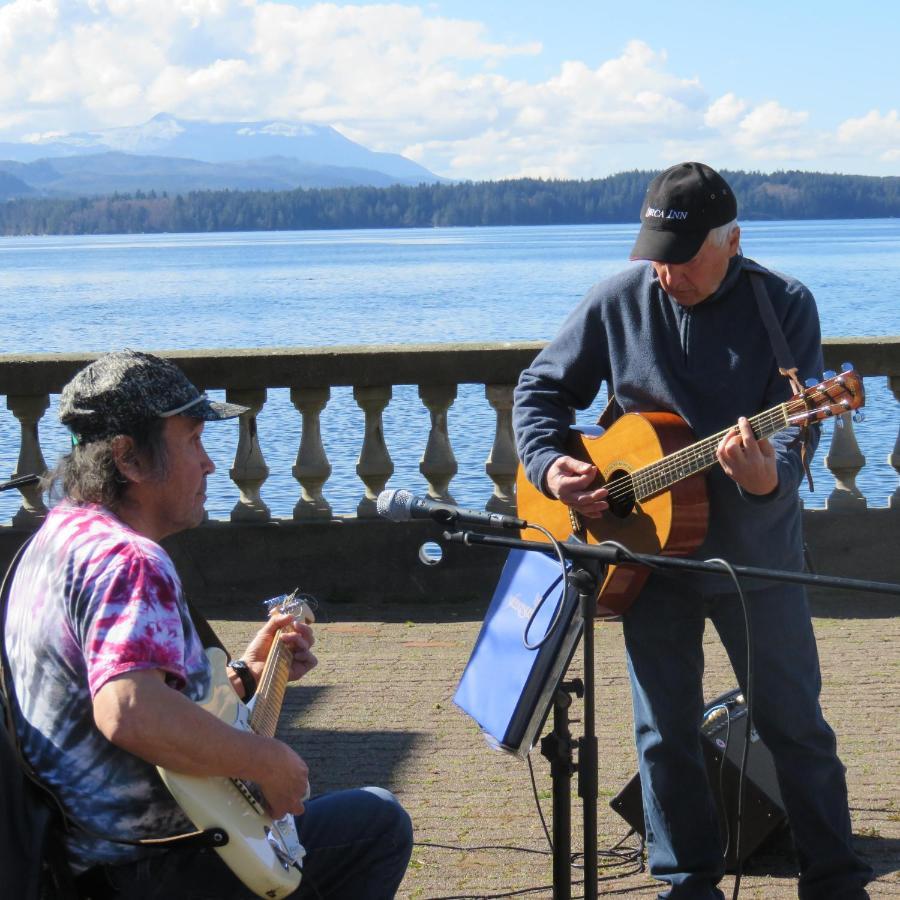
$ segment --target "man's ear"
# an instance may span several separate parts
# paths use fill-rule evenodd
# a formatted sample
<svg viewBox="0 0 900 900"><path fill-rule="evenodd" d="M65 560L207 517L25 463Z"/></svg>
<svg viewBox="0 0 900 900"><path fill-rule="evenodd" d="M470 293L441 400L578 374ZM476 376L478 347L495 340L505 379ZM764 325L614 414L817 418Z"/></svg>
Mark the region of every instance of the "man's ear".
<svg viewBox="0 0 900 900"><path fill-rule="evenodd" d="M145 469L138 455L133 438L126 435L120 435L114 438L111 448L114 462L122 477L129 482L140 483L146 479Z"/></svg>
<svg viewBox="0 0 900 900"><path fill-rule="evenodd" d="M735 226L735 228L729 233L728 244L729 257L733 256L738 252L740 244L740 239L741 231L739 226Z"/></svg>

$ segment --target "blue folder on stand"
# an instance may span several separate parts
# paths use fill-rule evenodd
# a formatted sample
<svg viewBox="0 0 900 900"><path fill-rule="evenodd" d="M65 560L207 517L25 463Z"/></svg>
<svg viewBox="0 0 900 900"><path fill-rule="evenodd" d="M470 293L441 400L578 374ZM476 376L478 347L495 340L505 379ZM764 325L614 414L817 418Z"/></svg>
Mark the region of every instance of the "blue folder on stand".
<svg viewBox="0 0 900 900"><path fill-rule="evenodd" d="M566 587L559 561L554 557L540 552L513 550L509 555L469 660L454 695L454 702L478 723L491 745L524 758L530 751L543 727L557 686L574 654L582 629L577 592ZM526 627L528 645L541 645L531 650L526 646Z"/></svg>

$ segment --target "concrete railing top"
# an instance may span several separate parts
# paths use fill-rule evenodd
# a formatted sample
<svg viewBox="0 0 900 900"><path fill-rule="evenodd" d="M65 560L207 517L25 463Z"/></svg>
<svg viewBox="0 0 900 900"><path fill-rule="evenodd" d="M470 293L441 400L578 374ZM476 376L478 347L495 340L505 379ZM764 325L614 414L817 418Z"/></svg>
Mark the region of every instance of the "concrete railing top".
<svg viewBox="0 0 900 900"><path fill-rule="evenodd" d="M201 387L238 389L265 386L269 387L409 384L432 385L465 383L512 384L543 346L543 342L488 342L385 345L339 345L313 348L287 347L231 349L159 350L153 351L173 360ZM0 394L25 395L58 393L70 377L99 354L30 354L0 355ZM848 360L867 375L900 375L900 336L832 338L823 341L827 366L835 367Z"/></svg>
<svg viewBox="0 0 900 900"><path fill-rule="evenodd" d="M543 346L541 342L374 345L339 345L313 348L285 347L238 349L154 350L157 354L175 361L195 383L202 387L239 389L263 386L269 387L410 384L434 385L463 383L508 384L515 383L521 370L527 366ZM99 354L29 354L0 356L0 394L28 394L57 393L74 374Z"/></svg>

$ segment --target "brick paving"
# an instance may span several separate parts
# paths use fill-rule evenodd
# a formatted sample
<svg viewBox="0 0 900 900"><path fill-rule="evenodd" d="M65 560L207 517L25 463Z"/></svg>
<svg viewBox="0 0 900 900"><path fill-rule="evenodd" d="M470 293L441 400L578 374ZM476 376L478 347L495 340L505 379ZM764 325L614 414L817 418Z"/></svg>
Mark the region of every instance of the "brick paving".
<svg viewBox="0 0 900 900"><path fill-rule="evenodd" d="M289 687L279 733L310 763L314 793L369 783L392 788L413 816L417 845L398 897L414 900L455 897L490 897L520 890L525 898L551 898L551 862L525 762L488 748L475 725L451 700L480 624L484 606L435 604L431 606L329 604L321 608L316 629L319 666L299 685ZM900 695L900 603L894 598L821 592L813 601L824 683L821 703L839 741L839 751L847 768L855 843L878 874L869 889L872 898L900 897L900 762L898 702ZM597 713L600 793L598 839L600 850L612 847L628 833L627 823L608 808L608 800L624 786L636 770L621 627L613 622L597 625ZM768 900L797 897L794 870L784 844L751 859L740 886L740 897ZM636 865L603 856L600 861L600 894L655 898L658 885ZM228 647L239 651L257 626L245 609L203 606ZM725 655L710 627L707 642L706 697L711 698L735 687ZM538 795L550 826L550 781L548 762L536 750L532 755ZM580 804L573 796L573 849L581 845ZM721 886L730 898L734 879L727 875ZM570 673L581 671L577 655ZM583 895L577 884L572 897Z"/></svg>

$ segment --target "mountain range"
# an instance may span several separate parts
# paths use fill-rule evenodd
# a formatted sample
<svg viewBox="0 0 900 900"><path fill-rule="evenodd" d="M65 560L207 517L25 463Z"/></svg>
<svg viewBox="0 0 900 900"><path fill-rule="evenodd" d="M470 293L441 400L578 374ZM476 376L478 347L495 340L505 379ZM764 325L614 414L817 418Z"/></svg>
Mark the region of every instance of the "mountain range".
<svg viewBox="0 0 900 900"><path fill-rule="evenodd" d="M347 138L330 126L275 121L218 123L181 119L161 112L143 125L57 135L34 142L0 142L0 201L16 197L105 195L117 192L157 192L184 193L194 190L287 190L297 188L409 185L446 181L400 154L374 152Z"/></svg>

